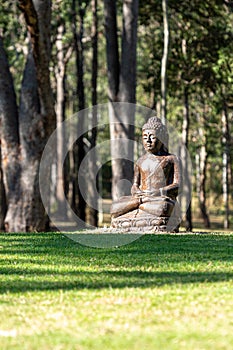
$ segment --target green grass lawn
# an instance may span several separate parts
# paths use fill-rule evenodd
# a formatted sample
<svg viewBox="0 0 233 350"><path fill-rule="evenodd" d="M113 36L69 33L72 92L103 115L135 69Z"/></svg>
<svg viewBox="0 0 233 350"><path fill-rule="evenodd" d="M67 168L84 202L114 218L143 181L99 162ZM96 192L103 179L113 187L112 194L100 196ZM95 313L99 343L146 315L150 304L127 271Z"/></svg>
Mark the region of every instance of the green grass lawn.
<svg viewBox="0 0 233 350"><path fill-rule="evenodd" d="M133 243L117 248L90 248L78 244L59 233L23 234L7 234L1 233L0 238L0 350L21 349L25 350L42 349L61 350L59 349L134 350L142 349L148 350L165 349L172 350L233 349L233 234L193 234L171 235L167 234L145 235Z"/></svg>

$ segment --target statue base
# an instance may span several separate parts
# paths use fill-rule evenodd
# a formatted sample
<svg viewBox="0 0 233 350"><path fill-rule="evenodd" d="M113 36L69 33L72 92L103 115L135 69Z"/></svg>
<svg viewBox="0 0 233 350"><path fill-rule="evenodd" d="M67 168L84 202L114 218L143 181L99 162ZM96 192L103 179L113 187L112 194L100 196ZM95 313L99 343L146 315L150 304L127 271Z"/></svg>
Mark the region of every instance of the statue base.
<svg viewBox="0 0 233 350"><path fill-rule="evenodd" d="M126 214L111 219L111 227L119 230L125 232L172 232L176 233L179 232L180 218L177 216L163 216L157 217L140 209L136 209Z"/></svg>

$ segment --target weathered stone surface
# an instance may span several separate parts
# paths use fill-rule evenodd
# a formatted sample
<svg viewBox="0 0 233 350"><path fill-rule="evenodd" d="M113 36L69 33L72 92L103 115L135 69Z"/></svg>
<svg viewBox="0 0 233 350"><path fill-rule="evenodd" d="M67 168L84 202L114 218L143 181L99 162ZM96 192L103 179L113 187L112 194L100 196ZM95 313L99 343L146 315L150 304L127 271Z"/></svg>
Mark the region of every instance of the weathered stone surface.
<svg viewBox="0 0 233 350"><path fill-rule="evenodd" d="M122 231L131 232L139 231L142 232L148 231L155 232L179 232L180 214L180 208L176 199L181 182L181 169L178 157L168 152L168 134L166 126L162 124L161 120L156 117L151 117L143 127L142 132L142 137L143 143L146 153L136 161L133 184L131 190L132 196L125 196L120 198L112 204L111 212L112 216L111 221L111 226Z"/></svg>
<svg viewBox="0 0 233 350"><path fill-rule="evenodd" d="M121 230L129 232L149 232L147 231L157 232L161 231L162 232L171 231L178 232L180 222L179 218L167 217L156 217L139 209L138 209L131 212L116 218L112 218L111 225L114 228L118 228Z"/></svg>

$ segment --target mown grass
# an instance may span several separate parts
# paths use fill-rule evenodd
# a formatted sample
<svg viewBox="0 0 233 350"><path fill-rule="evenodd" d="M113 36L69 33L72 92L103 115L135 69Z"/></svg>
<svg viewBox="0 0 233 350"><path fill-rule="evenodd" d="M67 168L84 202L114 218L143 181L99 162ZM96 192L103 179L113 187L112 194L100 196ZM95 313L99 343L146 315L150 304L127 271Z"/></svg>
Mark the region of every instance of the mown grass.
<svg viewBox="0 0 233 350"><path fill-rule="evenodd" d="M2 234L0 236L0 346L1 350L10 349L60 349L94 350L121 349L125 350L152 349L186 350L191 349L232 349L233 339L233 271L232 267L233 255L233 234L193 234L171 235L166 234L146 235L131 244L117 248L99 249L82 246L59 233L23 234Z"/></svg>

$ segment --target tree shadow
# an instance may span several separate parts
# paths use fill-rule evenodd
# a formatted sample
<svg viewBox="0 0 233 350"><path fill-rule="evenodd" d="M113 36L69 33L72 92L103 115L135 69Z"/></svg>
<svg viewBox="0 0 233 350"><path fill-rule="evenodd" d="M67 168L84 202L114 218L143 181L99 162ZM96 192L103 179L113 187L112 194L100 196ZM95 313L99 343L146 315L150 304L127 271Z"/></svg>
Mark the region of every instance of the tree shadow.
<svg viewBox="0 0 233 350"><path fill-rule="evenodd" d="M233 256L233 236L203 236L189 235L185 236L155 235L146 235L129 245L115 249L99 249L82 246L57 233L43 233L41 234L0 234L0 256L1 260L0 279L0 293L12 292L14 293L30 291L71 290L115 288L151 288L164 285L209 283L229 281L233 279L233 273L222 270L214 271L209 268L205 271L190 272L189 268L185 269L185 265L200 262L216 263L216 261L231 261ZM145 271L148 266L155 267L164 264L164 271ZM170 271L171 264L182 264L182 271ZM166 264L169 263L169 272Z"/></svg>
<svg viewBox="0 0 233 350"><path fill-rule="evenodd" d="M233 279L233 273L225 272L172 272L168 271L160 272L132 271L115 271L107 270L99 272L92 272L88 271L55 273L53 270L50 276L48 271L44 272L33 271L33 270L26 273L23 271L19 274L17 278L1 282L0 289L1 294L8 292L14 293L32 291L72 290L81 290L86 289L93 290L113 288L121 289L122 288L134 288L138 287L143 288L151 288L166 285L194 284L220 282L229 281ZM5 270L4 273L15 275L14 272Z"/></svg>

